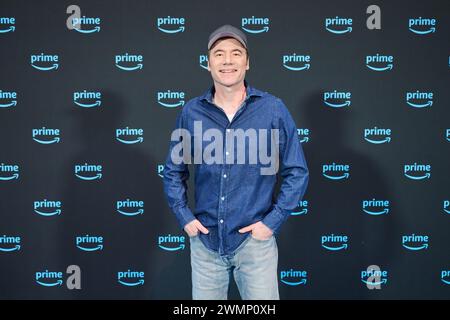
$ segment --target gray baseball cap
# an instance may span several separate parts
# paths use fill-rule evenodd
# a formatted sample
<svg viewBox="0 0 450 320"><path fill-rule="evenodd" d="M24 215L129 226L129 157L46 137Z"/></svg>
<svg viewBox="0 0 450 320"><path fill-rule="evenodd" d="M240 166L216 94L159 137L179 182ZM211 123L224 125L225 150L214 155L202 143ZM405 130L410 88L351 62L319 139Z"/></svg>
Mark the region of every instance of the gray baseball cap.
<svg viewBox="0 0 450 320"><path fill-rule="evenodd" d="M215 42L221 38L227 37L231 37L239 41L243 46L243 47L247 49L247 39L245 35L242 31L235 27L227 24L222 26L218 28L210 34L208 41L208 50L210 50L212 46Z"/></svg>

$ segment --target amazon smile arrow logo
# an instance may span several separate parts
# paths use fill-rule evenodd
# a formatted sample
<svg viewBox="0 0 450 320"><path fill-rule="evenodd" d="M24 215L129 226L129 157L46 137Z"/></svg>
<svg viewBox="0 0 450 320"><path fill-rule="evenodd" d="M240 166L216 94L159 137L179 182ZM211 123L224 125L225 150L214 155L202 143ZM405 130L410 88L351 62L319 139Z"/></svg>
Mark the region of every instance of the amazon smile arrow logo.
<svg viewBox="0 0 450 320"><path fill-rule="evenodd" d="M417 180L429 179L431 175L431 173L425 173L424 175L420 176L413 176L406 173L405 172L405 176L410 179Z"/></svg>
<svg viewBox="0 0 450 320"><path fill-rule="evenodd" d="M180 100L179 102L170 104L171 103L166 103L159 101L157 102L161 105L168 108L173 108L177 107L182 106L186 103L185 102L184 100Z"/></svg>
<svg viewBox="0 0 450 320"><path fill-rule="evenodd" d="M393 60L394 60L393 56L389 55L383 55L378 54L374 55L367 55L366 58L366 67L372 70L377 71L383 71L392 70L393 68ZM385 66L381 67L371 65L372 63L381 64L385 64Z"/></svg>
<svg viewBox="0 0 450 320"><path fill-rule="evenodd" d="M333 234L329 235L325 235L321 237L321 243L322 247L330 251L334 251L345 250L348 248L348 236L344 235L336 235ZM337 245L338 246L332 246L324 244L327 243L333 244Z"/></svg>
<svg viewBox="0 0 450 320"><path fill-rule="evenodd" d="M145 283L144 276L145 278L145 274L144 272L136 271L131 271L129 268L127 271L123 272L118 272L117 279L120 284L125 286L129 286L130 287L143 285ZM134 281L130 280L134 278L138 280ZM123 280L126 279L128 280Z"/></svg>
<svg viewBox="0 0 450 320"><path fill-rule="evenodd" d="M404 244L403 243L403 247L404 247L409 250L416 251L424 249L428 249L428 244L424 244L418 247L409 246Z"/></svg>
<svg viewBox="0 0 450 320"><path fill-rule="evenodd" d="M0 90L0 99L3 100L11 100L8 102L0 102L0 108L8 108L15 107L17 104L17 92L11 91L4 91Z"/></svg>
<svg viewBox="0 0 450 320"><path fill-rule="evenodd" d="M135 286L142 285L144 284L144 280L142 279L135 282L126 282L122 280L118 280L120 284L127 286Z"/></svg>
<svg viewBox="0 0 450 320"><path fill-rule="evenodd" d="M16 179L20 178L19 177L19 166L17 165L9 165L2 163L0 163L0 175L2 174L6 174L6 176L0 176L0 181L6 181Z"/></svg>
<svg viewBox="0 0 450 320"><path fill-rule="evenodd" d="M343 34L352 32L352 22L353 22L351 18L342 18L337 16L332 18L330 17L326 18L325 21L325 28L328 32L340 35ZM337 30L331 27L335 27L340 28Z"/></svg>
<svg viewBox="0 0 450 320"><path fill-rule="evenodd" d="M21 246L19 245L15 245L15 246L10 248L6 248L0 247L0 251L5 252L19 251L21 248Z"/></svg>
<svg viewBox="0 0 450 320"><path fill-rule="evenodd" d="M323 102L328 106L335 108L339 108L346 107L351 105L351 101L349 100L346 101L342 103L333 103L326 101Z"/></svg>
<svg viewBox="0 0 450 320"><path fill-rule="evenodd" d="M184 244L181 244L177 247L167 247L160 244L159 247L164 250L169 251L173 251L184 250L185 246Z"/></svg>
<svg viewBox="0 0 450 320"><path fill-rule="evenodd" d="M349 107L351 104L351 92L349 92L333 90L334 91L325 91L323 94L323 101L325 105L334 108L340 108ZM334 100L336 102L330 102L330 100Z"/></svg>
<svg viewBox="0 0 450 320"><path fill-rule="evenodd" d="M51 272L47 270L46 270L42 272L36 272L35 275L35 279L38 284L42 286L49 287L61 286L63 282L63 273L61 272Z"/></svg>
<svg viewBox="0 0 450 320"><path fill-rule="evenodd" d="M128 216L133 216L142 215L144 213L144 209L140 209L134 212L127 212L117 209L117 213L118 212L123 215Z"/></svg>
<svg viewBox="0 0 450 320"><path fill-rule="evenodd" d="M101 27L99 26L98 26L94 27L94 28L90 30L86 30L79 28L75 28L73 29L80 33L87 34L88 34L96 32L100 32Z"/></svg>
<svg viewBox="0 0 450 320"><path fill-rule="evenodd" d="M256 30L249 29L243 26L242 25L242 29L249 33L256 34L264 32L268 32L269 31L269 27L268 26L264 26L262 29Z"/></svg>
<svg viewBox="0 0 450 320"><path fill-rule="evenodd" d="M116 139L120 142L125 144L129 144L142 143L143 141L143 137L138 137L137 139L129 141L130 140L124 140L120 138L116 137Z"/></svg>
<svg viewBox="0 0 450 320"><path fill-rule="evenodd" d="M324 176L329 179L333 180L337 180L348 179L349 177L349 173L344 173L343 175L339 176L331 176L324 173L323 174Z"/></svg>
<svg viewBox="0 0 450 320"><path fill-rule="evenodd" d="M80 179L85 180L92 180L101 179L102 175L103 174L99 173L94 176L86 177L78 174L74 174Z"/></svg>
<svg viewBox="0 0 450 320"><path fill-rule="evenodd" d="M99 17L88 17L84 16L82 17L78 17L72 18L72 28L69 28L75 30L80 33L85 34L89 34L97 32L100 32L101 28L100 26L101 20ZM81 29L82 26L93 26L93 28L91 29Z"/></svg>
<svg viewBox="0 0 450 320"><path fill-rule="evenodd" d="M350 26L345 29L341 30L335 30L328 27L326 27L326 30L332 33L337 34L343 34L352 32L352 27Z"/></svg>
<svg viewBox="0 0 450 320"><path fill-rule="evenodd" d="M58 129L52 129L44 127L40 128L36 128L32 130L32 134L33 140L41 144L46 144L46 145L60 142L60 130ZM36 138L37 136L48 137L53 136L57 136L52 139L50 140L44 140Z"/></svg>
<svg viewBox="0 0 450 320"><path fill-rule="evenodd" d="M256 34L257 34L270 31L269 30L269 18L263 18L265 17L258 18L253 16L249 18L242 18L241 22L241 26L243 30L249 33ZM251 25L255 28L259 27L259 29L250 29L245 26L250 25Z"/></svg>
<svg viewBox="0 0 450 320"><path fill-rule="evenodd" d="M282 63L285 68L292 71L301 71L310 69L311 65L310 63L311 57L308 55L298 55L294 53L295 54L289 55L283 55L282 58ZM295 67L288 65L288 63L302 63L303 65L304 66Z"/></svg>
<svg viewBox="0 0 450 320"><path fill-rule="evenodd" d="M96 107L101 105L101 102L102 101L98 100L93 103L89 104L82 103L75 101L73 102L76 104L81 107L85 108L89 108Z"/></svg>
<svg viewBox="0 0 450 320"><path fill-rule="evenodd" d="M59 56L57 55L50 55L42 53L41 54L35 55L31 55L30 58L30 62L32 67L38 70L42 71L46 71L57 70L59 66ZM44 64L48 66L42 66L39 64Z"/></svg>
<svg viewBox="0 0 450 320"><path fill-rule="evenodd" d="M321 167L323 167L322 172L323 176L329 179L333 180L337 180L348 179L350 174L349 172L350 168L350 166L345 164L337 164L333 162L332 164L326 164ZM332 176L325 173L329 171L336 172L343 172L341 175L337 176Z"/></svg>
<svg viewBox="0 0 450 320"><path fill-rule="evenodd" d="M389 213L389 209L387 208L383 209L385 210L374 212L376 211L371 211L364 209L362 210L365 212L370 215L380 215L387 214Z"/></svg>
<svg viewBox="0 0 450 320"><path fill-rule="evenodd" d="M291 212L292 217L293 216L302 215L306 215L308 213L308 209L306 208L304 208L304 209L300 211L297 211Z"/></svg>
<svg viewBox="0 0 450 320"><path fill-rule="evenodd" d="M332 247L322 244L322 247L328 250L333 251L337 251L345 249L347 249L348 245L346 244L344 244L338 247Z"/></svg>
<svg viewBox="0 0 450 320"><path fill-rule="evenodd" d="M15 30L15 17L0 17L0 25L6 24L4 25L10 25L9 27L5 26L0 28L0 34L8 33L10 32L14 32Z"/></svg>
<svg viewBox="0 0 450 320"><path fill-rule="evenodd" d="M418 180L429 179L431 176L431 165L427 164L419 164L415 163L411 165L404 165L404 173L405 177L406 177L413 180ZM425 172L424 174L420 176L410 175L409 172Z"/></svg>
<svg viewBox="0 0 450 320"><path fill-rule="evenodd" d="M128 67L122 66L118 64L116 64L116 68L117 67L125 71L131 71L138 70L143 68L143 64L140 63L135 66L133 67Z"/></svg>
<svg viewBox="0 0 450 320"><path fill-rule="evenodd" d="M362 279L361 280L362 282L370 286L375 286L383 284L386 284L387 283L387 279L383 279L379 281L369 281Z"/></svg>
<svg viewBox="0 0 450 320"><path fill-rule="evenodd" d="M306 285L307 281L307 271L303 271L290 269L290 270L280 272L280 278L281 282L287 285L291 286ZM300 280L296 281L292 279L296 278ZM290 278L291 280L286 280L286 278Z"/></svg>
<svg viewBox="0 0 450 320"><path fill-rule="evenodd" d="M169 90L165 91L158 91L157 94L157 103L167 108L174 108L182 106L184 106L185 102L185 93L182 91L174 91ZM171 103L164 102L161 100L178 100L177 102Z"/></svg>
<svg viewBox="0 0 450 320"><path fill-rule="evenodd" d="M46 216L47 217L51 216L60 215L62 211L61 209L58 209L52 212L43 212L35 209L34 211L38 214L42 216Z"/></svg>
<svg viewBox="0 0 450 320"><path fill-rule="evenodd" d="M413 234L411 235L406 235L402 236L402 246L407 249L413 251L417 251L425 249L428 249L429 243L429 238L428 236L418 235ZM410 245L406 244L410 242Z"/></svg>
<svg viewBox="0 0 450 320"><path fill-rule="evenodd" d="M127 71L132 71L139 70L143 69L143 56L141 55L131 55L127 53L124 55L116 55L115 58L115 63L116 67L122 70ZM135 66L123 66L122 63L131 64L135 63Z"/></svg>
<svg viewBox="0 0 450 320"><path fill-rule="evenodd" d="M160 248L167 251L173 251L184 250L185 246L185 237L183 236L178 236L167 234L169 235L163 236L158 236L158 244L159 248ZM167 242L171 244L171 246L166 246Z"/></svg>
<svg viewBox="0 0 450 320"><path fill-rule="evenodd" d="M180 32L184 32L185 31L185 27L184 26L180 26L180 27L174 30L165 29L161 27L158 26L158 29L163 32L166 33L172 34Z"/></svg>
<svg viewBox="0 0 450 320"><path fill-rule="evenodd" d="M435 27L431 27L430 29L426 30L416 30L412 28L409 28L410 31L416 34L423 35L431 33L433 33L437 30L436 29Z"/></svg>
<svg viewBox="0 0 450 320"><path fill-rule="evenodd" d="M384 67L376 67L369 65L365 65L372 70L377 71L381 71L392 70L393 68L393 64L388 64Z"/></svg>
<svg viewBox="0 0 450 320"><path fill-rule="evenodd" d="M433 33L437 32L436 31L436 19L434 18L424 18L421 17L417 18L410 18L408 21L408 27L409 31L415 34L421 35L425 35ZM416 28L418 27L419 29Z"/></svg>
<svg viewBox="0 0 450 320"><path fill-rule="evenodd" d="M7 29L0 29L0 33L4 33L13 32L15 31L15 26L11 26Z"/></svg>
<svg viewBox="0 0 450 320"><path fill-rule="evenodd" d="M127 127L125 128L120 128L116 129L116 140L120 142L125 144L129 144L142 143L144 139L143 136L143 129L141 128L131 128ZM138 136L136 139L132 140L127 140L120 138L122 136Z"/></svg>
<svg viewBox="0 0 450 320"><path fill-rule="evenodd" d="M389 143L391 141L391 137L386 137L385 139L381 140L373 140L366 137L364 137L365 140L371 143L376 144Z"/></svg>
<svg viewBox="0 0 450 320"><path fill-rule="evenodd" d="M433 104L433 99L434 93L432 92L421 92L417 90L414 92L407 92L406 95L406 103L410 106L414 108L424 108L431 107ZM422 100L423 102L421 103L418 101Z"/></svg>
<svg viewBox="0 0 450 320"><path fill-rule="evenodd" d="M291 281L289 281L282 279L281 281L285 284L292 286L302 285L306 285L307 281L307 279L303 279L299 281L295 282Z"/></svg>
<svg viewBox="0 0 450 320"><path fill-rule="evenodd" d="M42 282L38 280L36 280L37 283L42 286L48 287L61 286L63 282L63 280L57 280L57 281L52 283L48 283Z"/></svg>
<svg viewBox="0 0 450 320"><path fill-rule="evenodd" d="M83 236L77 236L75 237L75 241L77 248L83 251L86 251L91 252L96 251L103 250L103 237L101 236L95 236L85 235ZM93 247L91 246L94 245Z"/></svg>
<svg viewBox="0 0 450 320"><path fill-rule="evenodd" d="M133 216L142 215L144 212L144 201L140 201L127 199L125 200L120 200L116 202L116 211L125 216ZM139 208L135 211L130 212L122 210L123 208L128 209Z"/></svg>
<svg viewBox="0 0 450 320"><path fill-rule="evenodd" d="M80 179L85 180L92 180L101 179L102 177L102 165L90 165L86 163L83 165L75 165L75 176ZM83 172L94 174L93 176L85 176L78 173Z"/></svg>
<svg viewBox="0 0 450 320"><path fill-rule="evenodd" d="M82 246L77 245L77 249L78 248L81 250L90 252L94 251L103 250L103 245L99 245L95 247L91 248L87 248Z"/></svg>
<svg viewBox="0 0 450 320"><path fill-rule="evenodd" d="M290 70L295 71L299 71L306 70L310 69L310 64L308 63L303 66L301 67L292 67L285 64L283 64L284 67Z"/></svg>
<svg viewBox="0 0 450 320"><path fill-rule="evenodd" d="M433 103L434 102L430 100L425 103L420 104L411 102L410 101L406 101L408 102L406 103L412 107L416 108L420 108L431 107Z"/></svg>
<svg viewBox="0 0 450 320"><path fill-rule="evenodd" d="M8 252L19 251L21 248L21 244L20 246L21 241L21 237L19 236L10 236L2 235L4 236L0 236L0 252Z"/></svg>
<svg viewBox="0 0 450 320"><path fill-rule="evenodd" d="M6 108L13 107L17 105L17 100L12 100L11 102L7 103L0 103L0 108Z"/></svg>
<svg viewBox="0 0 450 320"><path fill-rule="evenodd" d="M35 138L33 138L33 140L41 144L49 144L58 143L60 142L60 138L58 137L56 137L51 140L47 141L48 140L42 140Z"/></svg>
<svg viewBox="0 0 450 320"><path fill-rule="evenodd" d="M173 17L167 16L169 17L158 17L157 20L157 28L162 32L169 34L173 34L186 31L185 30L185 18L183 17ZM174 27L178 27L174 29L167 29L160 26L165 25L166 25Z"/></svg>
<svg viewBox="0 0 450 320"><path fill-rule="evenodd" d="M383 270L382 271L378 265L371 265L365 270L361 271L361 281L365 284L367 288L371 290L376 289L381 289L382 284L386 285L387 283L388 271Z"/></svg>
<svg viewBox="0 0 450 320"><path fill-rule="evenodd" d="M76 105L81 107L84 108L92 108L101 106L102 101L101 100L101 92L89 91L85 90L83 91L77 91L73 93L73 101ZM83 102L78 101L81 100L90 100L94 102L88 103L87 101Z"/></svg>
<svg viewBox="0 0 450 320"><path fill-rule="evenodd" d="M17 173L13 174L12 176L6 177L0 177L0 180L6 181L9 180L17 179L19 178L19 174Z"/></svg>
<svg viewBox="0 0 450 320"><path fill-rule="evenodd" d="M36 69L43 71L57 70L59 66L60 65L56 63L51 66L47 67L42 67L32 64L31 65Z"/></svg>

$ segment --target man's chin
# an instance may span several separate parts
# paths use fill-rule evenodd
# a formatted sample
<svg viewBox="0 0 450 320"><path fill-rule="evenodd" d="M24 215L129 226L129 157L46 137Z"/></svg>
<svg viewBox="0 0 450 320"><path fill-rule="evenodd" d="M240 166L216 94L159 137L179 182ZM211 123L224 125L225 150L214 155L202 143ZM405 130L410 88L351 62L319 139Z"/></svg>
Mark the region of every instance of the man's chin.
<svg viewBox="0 0 450 320"><path fill-rule="evenodd" d="M218 82L217 79L215 82L220 85L229 88L231 88L241 84L243 81L244 80L240 80L236 81L237 80L231 81L223 81L221 78Z"/></svg>

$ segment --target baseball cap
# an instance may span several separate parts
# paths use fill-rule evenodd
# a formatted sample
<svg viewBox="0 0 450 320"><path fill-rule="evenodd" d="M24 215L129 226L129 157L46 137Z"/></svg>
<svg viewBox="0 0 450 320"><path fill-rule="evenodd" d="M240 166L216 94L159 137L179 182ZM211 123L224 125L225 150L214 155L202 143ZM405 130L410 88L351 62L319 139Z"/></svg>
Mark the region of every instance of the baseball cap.
<svg viewBox="0 0 450 320"><path fill-rule="evenodd" d="M237 40L247 49L247 39L244 33L240 30L232 25L227 24L218 28L211 33L208 40L208 50L210 50L212 46L215 42L221 38L227 37L231 37Z"/></svg>

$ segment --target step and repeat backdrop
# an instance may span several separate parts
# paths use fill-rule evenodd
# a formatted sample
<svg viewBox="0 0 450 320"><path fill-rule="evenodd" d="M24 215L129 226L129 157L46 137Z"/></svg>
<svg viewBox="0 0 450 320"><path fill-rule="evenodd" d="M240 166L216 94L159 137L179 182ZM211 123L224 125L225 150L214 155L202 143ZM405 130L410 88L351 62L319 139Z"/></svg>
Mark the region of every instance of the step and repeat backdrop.
<svg viewBox="0 0 450 320"><path fill-rule="evenodd" d="M246 79L250 85L282 98L294 117L311 174L307 192L278 234L280 295L282 299L450 299L450 2L444 1L213 1L0 1L0 299L191 299L189 242L166 203L161 178L175 119L187 101L204 93L213 83L207 68L207 40L210 33L222 24L232 24L244 30L249 40L250 66ZM193 182L189 183L190 205L195 208ZM230 299L240 299L234 283L230 286Z"/></svg>

